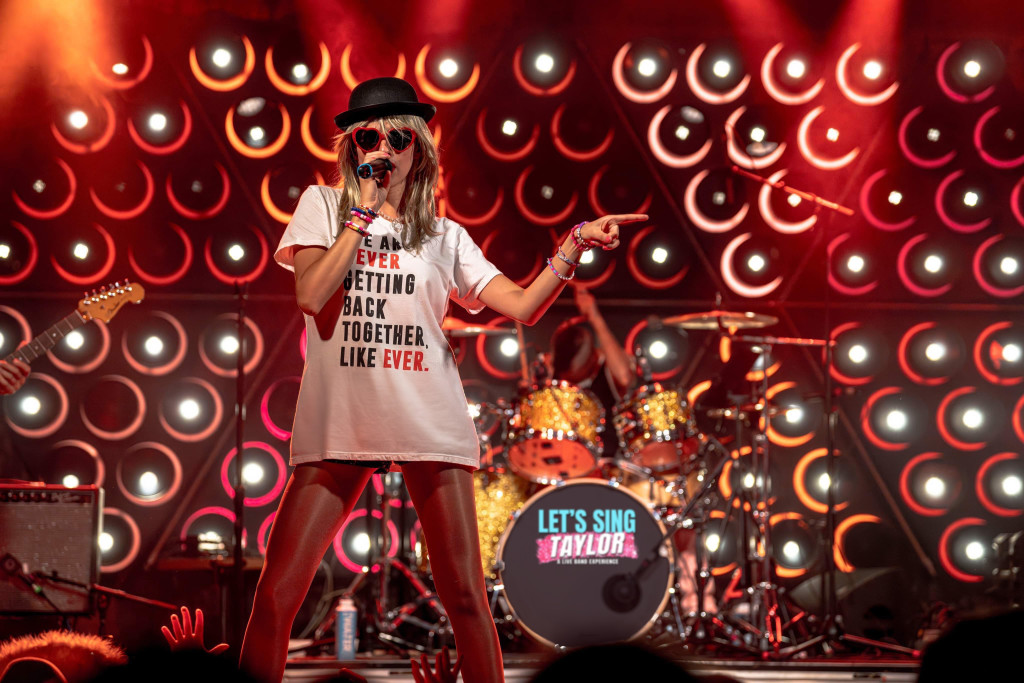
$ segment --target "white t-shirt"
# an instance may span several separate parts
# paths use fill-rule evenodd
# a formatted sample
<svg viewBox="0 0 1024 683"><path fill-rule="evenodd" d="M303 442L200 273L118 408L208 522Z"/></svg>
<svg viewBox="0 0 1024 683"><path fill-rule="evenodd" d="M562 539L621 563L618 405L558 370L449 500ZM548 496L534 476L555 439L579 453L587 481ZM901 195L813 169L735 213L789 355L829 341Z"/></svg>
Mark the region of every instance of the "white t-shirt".
<svg viewBox="0 0 1024 683"><path fill-rule="evenodd" d="M439 461L479 467L479 446L455 360L441 327L450 297L475 314L484 308L477 296L500 271L488 261L462 225L440 217L434 227L444 233L426 241L417 255L402 248L400 229L380 217L370 225L343 285L316 318L306 315L307 353L294 419L290 461L292 465L327 459L383 461ZM303 194L274 256L278 263L292 271L296 247L309 245L327 248L334 243L345 219L339 216L341 191L325 186L310 186Z"/></svg>

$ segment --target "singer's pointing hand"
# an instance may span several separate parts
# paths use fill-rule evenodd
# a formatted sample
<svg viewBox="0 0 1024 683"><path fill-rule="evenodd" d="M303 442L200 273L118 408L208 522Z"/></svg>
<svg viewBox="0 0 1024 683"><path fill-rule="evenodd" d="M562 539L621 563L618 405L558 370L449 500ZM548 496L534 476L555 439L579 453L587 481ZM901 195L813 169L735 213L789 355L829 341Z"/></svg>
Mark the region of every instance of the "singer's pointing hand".
<svg viewBox="0 0 1024 683"><path fill-rule="evenodd" d="M584 239L596 245L600 245L606 251L619 247L619 225L647 221L650 217L646 214L619 214L603 216L582 226L581 235Z"/></svg>

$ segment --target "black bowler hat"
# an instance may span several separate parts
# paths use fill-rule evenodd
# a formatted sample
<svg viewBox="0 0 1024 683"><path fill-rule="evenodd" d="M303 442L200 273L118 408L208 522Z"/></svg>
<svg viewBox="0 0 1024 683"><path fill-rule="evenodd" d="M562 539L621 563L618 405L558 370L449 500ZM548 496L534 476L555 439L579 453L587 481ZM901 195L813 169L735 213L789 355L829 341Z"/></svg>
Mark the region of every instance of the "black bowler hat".
<svg viewBox="0 0 1024 683"><path fill-rule="evenodd" d="M367 80L359 84L352 90L349 101L349 109L335 116L334 120L337 126L342 129L355 122L391 115L416 115L429 122L437 110L433 105L419 102L412 86L404 80L392 77L382 77Z"/></svg>

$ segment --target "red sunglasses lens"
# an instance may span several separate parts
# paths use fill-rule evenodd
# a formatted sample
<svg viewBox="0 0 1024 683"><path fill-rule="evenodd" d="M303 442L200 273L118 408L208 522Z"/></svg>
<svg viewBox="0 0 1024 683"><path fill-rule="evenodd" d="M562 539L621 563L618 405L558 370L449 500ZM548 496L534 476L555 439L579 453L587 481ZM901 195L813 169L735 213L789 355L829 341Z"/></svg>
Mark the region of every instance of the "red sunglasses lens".
<svg viewBox="0 0 1024 683"><path fill-rule="evenodd" d="M358 146L365 152L371 152L379 146L381 138L379 130L371 128L359 128L353 132L353 139Z"/></svg>
<svg viewBox="0 0 1024 683"><path fill-rule="evenodd" d="M413 142L415 135L411 129L407 128L401 128L388 131L388 143L395 152L401 152L408 148Z"/></svg>

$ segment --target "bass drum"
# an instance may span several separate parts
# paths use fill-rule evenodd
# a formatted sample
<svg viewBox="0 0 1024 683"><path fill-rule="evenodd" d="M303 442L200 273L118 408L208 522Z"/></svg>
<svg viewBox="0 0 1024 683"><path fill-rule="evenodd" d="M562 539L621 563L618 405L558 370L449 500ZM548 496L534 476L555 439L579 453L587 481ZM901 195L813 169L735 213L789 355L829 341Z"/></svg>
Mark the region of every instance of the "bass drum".
<svg viewBox="0 0 1024 683"><path fill-rule="evenodd" d="M633 573L665 534L665 527L636 494L601 479L581 479L537 493L525 503L506 530L498 550L500 577L510 609L522 628L539 641L553 647L578 647L626 641L641 636L651 627L665 607L673 579L674 554L668 544L662 544L651 566L632 584Z"/></svg>

